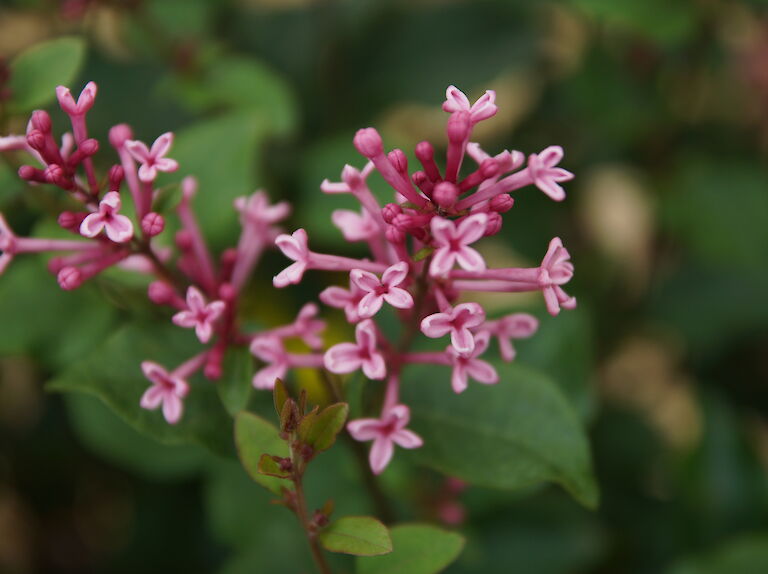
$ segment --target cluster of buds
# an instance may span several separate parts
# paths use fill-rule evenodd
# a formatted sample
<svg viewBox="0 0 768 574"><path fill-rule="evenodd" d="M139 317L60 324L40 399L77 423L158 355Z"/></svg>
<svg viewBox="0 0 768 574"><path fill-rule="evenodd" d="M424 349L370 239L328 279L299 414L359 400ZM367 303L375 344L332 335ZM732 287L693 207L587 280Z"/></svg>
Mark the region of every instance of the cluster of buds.
<svg viewBox="0 0 768 574"><path fill-rule="evenodd" d="M349 422L348 431L358 441L373 441L369 460L374 473L381 473L393 456L394 445L416 449L423 440L408 429L410 409L399 401L402 368L416 363L450 367L452 388L457 393L464 392L470 380L489 385L499 381L498 372L483 357L493 337L498 340L502 360L511 361L516 356L512 340L532 336L539 326L535 317L521 312L490 321L481 305L470 300L473 292L511 292L540 291L552 316L577 304L561 287L574 275L570 257L559 238L553 238L539 267L489 269L481 253L474 248L477 241L500 232L503 217L514 205L510 193L533 184L556 202L566 198L560 183L572 179L572 174L557 166L564 153L555 145L527 158L519 151L504 151L492 157L470 140L475 124L496 115L495 94L490 90L472 105L462 92L451 85L442 108L448 113L446 158L442 173L435 159L434 147L424 140L414 150L422 169L409 173L407 156L399 148L385 153L381 136L373 127L359 130L354 138L354 146L368 161L361 171L347 164L343 169L340 182L323 181L320 189L327 194L350 194L361 203L362 212L338 210L332 218L348 241L366 242L372 258L358 259L313 252L304 229L277 237L276 245L293 263L273 278L276 288L299 283L307 270L339 271L349 275L348 287L332 286L318 295L323 304L343 310L348 322L355 325L355 340L306 355L290 355L281 342L285 336L307 336L307 323L254 341L251 351L268 364L254 379L256 386L265 386L292 366L323 366L334 374L346 374L361 370L368 379L386 381L380 416ZM383 306L392 306L403 325L403 341L389 341L376 321ZM382 206L365 181L375 169L394 191L394 201ZM441 352L411 352L411 341L419 332L431 339L447 338L447 346ZM464 176L459 175L466 155L476 163L475 169Z"/></svg>
<svg viewBox="0 0 768 574"><path fill-rule="evenodd" d="M242 230L237 247L224 251L216 261L203 237L191 203L197 188L196 180L189 176L181 182L181 198L175 209L181 226L173 238L174 249L159 247L154 239L166 230L165 216L155 211L159 193L155 183L159 172L175 172L179 165L167 156L173 143L173 133L164 133L151 146L134 139L130 126L118 124L109 131L109 142L116 152L118 161L108 170L106 177L98 178L93 160L101 145L88 135L87 114L94 104L98 87L91 81L76 100L65 86L57 89L58 102L71 121L72 131L64 134L59 144L54 135L50 115L44 111L33 112L25 134L0 137L0 151L26 152L39 165L21 165L18 176L34 185L50 184L68 193L73 208L59 213L58 224L77 239L17 237L0 213L0 274L16 255L24 253L59 252L48 263L62 289L76 289L89 279L115 266L147 275L149 299L154 303L174 309L173 324L193 330L205 349L171 371L149 360L141 366L151 385L140 400L144 409L162 408L166 420L172 424L181 420L184 398L190 390L188 379L199 370L213 381L221 376L223 357L230 346L249 341L252 336L239 332L236 319L239 295L264 251L272 246L279 231L274 225L290 213L286 202L270 206L264 191L236 200L234 207L239 211ZM132 201L135 220L121 213L126 188Z"/></svg>

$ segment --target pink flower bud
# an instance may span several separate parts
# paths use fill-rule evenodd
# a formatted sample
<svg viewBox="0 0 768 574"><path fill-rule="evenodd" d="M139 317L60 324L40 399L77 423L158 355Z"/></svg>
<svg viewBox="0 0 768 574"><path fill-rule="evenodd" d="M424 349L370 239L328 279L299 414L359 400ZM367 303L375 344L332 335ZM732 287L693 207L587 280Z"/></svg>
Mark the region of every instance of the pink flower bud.
<svg viewBox="0 0 768 574"><path fill-rule="evenodd" d="M142 232L148 237L153 237L159 235L165 229L165 222L163 216L155 212L151 212L142 217L141 226Z"/></svg>
<svg viewBox="0 0 768 574"><path fill-rule="evenodd" d="M46 138L45 134L41 130L33 129L28 132L26 136L26 140L29 146L35 150L40 151L44 149L46 142Z"/></svg>
<svg viewBox="0 0 768 574"><path fill-rule="evenodd" d="M510 210L514 203L514 199L510 195L506 194L501 194L492 198L489 202L489 209L494 212L500 213L504 213Z"/></svg>
<svg viewBox="0 0 768 574"><path fill-rule="evenodd" d="M109 141L112 146L117 149L121 149L126 141L133 139L133 130L126 124L119 124L112 127L109 132Z"/></svg>
<svg viewBox="0 0 768 574"><path fill-rule="evenodd" d="M364 156L370 159L383 153L383 144L382 139L378 132L375 128L365 128L357 131L353 141L355 148Z"/></svg>
<svg viewBox="0 0 768 574"><path fill-rule="evenodd" d="M493 177L500 173L501 169L501 163L493 158L489 158L484 160L480 166L480 172L483 178L486 179Z"/></svg>
<svg viewBox="0 0 768 574"><path fill-rule="evenodd" d="M30 120L33 127L41 132L45 133L49 133L52 129L52 124L50 116L46 111L41 110L37 110L33 112Z"/></svg>
<svg viewBox="0 0 768 574"><path fill-rule="evenodd" d="M148 298L154 303L160 305L166 305L171 303L175 297L175 293L172 287L166 283L158 280L159 281L153 281L148 287Z"/></svg>
<svg viewBox="0 0 768 574"><path fill-rule="evenodd" d="M385 231L385 236L388 242L395 244L399 244L404 242L406 237L405 232L399 229L392 225L388 225Z"/></svg>
<svg viewBox="0 0 768 574"><path fill-rule="evenodd" d="M449 181L444 181L435 185L432 196L432 199L441 207L446 209L451 207L455 204L459 194L459 190L457 186Z"/></svg>
<svg viewBox="0 0 768 574"><path fill-rule="evenodd" d="M97 140L92 138L90 138L83 141L78 145L78 149L86 156L92 156L97 153L99 148L99 144Z"/></svg>
<svg viewBox="0 0 768 574"><path fill-rule="evenodd" d="M109 188L111 190L118 190L123 180L125 175L123 167L120 165L113 165L110 169L108 174Z"/></svg>
<svg viewBox="0 0 768 574"><path fill-rule="evenodd" d="M40 183L48 183L45 172L32 166L26 165L22 165L18 170L18 174L21 179L28 181L32 181Z"/></svg>
<svg viewBox="0 0 768 574"><path fill-rule="evenodd" d="M407 158L405 154L402 150L398 149L394 149L387 155L390 161L397 171L403 174L407 174L408 168L408 162Z"/></svg>
<svg viewBox="0 0 768 574"><path fill-rule="evenodd" d="M44 171L46 181L64 189L71 189L73 185L72 181L67 178L62 167L56 164L50 164Z"/></svg>
<svg viewBox="0 0 768 574"><path fill-rule="evenodd" d="M402 209L399 205L392 203L385 205L382 209L382 217L386 223L391 224L394 218L398 215L402 213Z"/></svg>
<svg viewBox="0 0 768 574"><path fill-rule="evenodd" d="M453 143L461 143L468 137L471 127L470 117L469 112L459 111L452 114L449 119L447 125L447 133L449 140Z"/></svg>
<svg viewBox="0 0 768 574"><path fill-rule="evenodd" d="M220 299L226 301L234 301L237 296L237 292L234 288L230 283L224 283L219 287L218 294Z"/></svg>
<svg viewBox="0 0 768 574"><path fill-rule="evenodd" d="M67 266L60 269L57 276L57 281L61 288L65 290L73 290L79 287L83 281L81 272L76 268L71 266Z"/></svg>
<svg viewBox="0 0 768 574"><path fill-rule="evenodd" d="M427 161L431 161L434 156L434 149L431 143L427 141L422 141L417 144L415 148L415 154L418 159L423 163Z"/></svg>
<svg viewBox="0 0 768 574"><path fill-rule="evenodd" d="M175 240L178 247L181 251L188 252L192 249L194 241L192 235L186 230L181 230L176 233Z"/></svg>
<svg viewBox="0 0 768 574"><path fill-rule="evenodd" d="M87 214L83 213L77 213L69 211L63 211L58 217L57 222L61 228L77 233L79 233L79 229L83 221Z"/></svg>
<svg viewBox="0 0 768 574"><path fill-rule="evenodd" d="M502 218L500 214L496 212L487 212L488 217L484 236L489 236L497 234L501 230L502 226Z"/></svg>
<svg viewBox="0 0 768 574"><path fill-rule="evenodd" d="M58 86L56 90L57 98L61 107L64 112L71 116L81 116L91 109L95 101L97 90L97 85L93 82L89 82L81 92L76 103L69 89L64 86Z"/></svg>

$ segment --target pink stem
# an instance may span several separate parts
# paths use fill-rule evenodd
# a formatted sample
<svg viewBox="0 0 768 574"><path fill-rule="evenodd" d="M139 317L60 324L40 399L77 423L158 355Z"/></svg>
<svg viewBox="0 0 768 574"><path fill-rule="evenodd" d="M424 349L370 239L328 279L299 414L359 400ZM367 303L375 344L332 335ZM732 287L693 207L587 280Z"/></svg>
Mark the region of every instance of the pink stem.
<svg viewBox="0 0 768 574"><path fill-rule="evenodd" d="M509 281L519 283L528 283L539 284L540 268L513 268L491 269L480 271L469 271L456 269L451 271L449 277L453 279L471 279L494 280Z"/></svg>
<svg viewBox="0 0 768 574"><path fill-rule="evenodd" d="M196 219L193 213L188 199L184 198L179 204L177 210L180 219L191 240L191 245L200 273L199 272L201 282L210 296L215 298L216 294L216 280L212 258L206 244Z"/></svg>
<svg viewBox="0 0 768 574"><path fill-rule="evenodd" d="M309 252L308 264L308 268L333 271L350 271L353 269L360 269L376 273L383 273L387 268L387 264L339 256Z"/></svg>
<svg viewBox="0 0 768 574"><path fill-rule="evenodd" d="M535 181L527 168L503 178L494 184L484 189L480 190L458 202L455 207L456 210L463 210L483 201L491 199L497 195L511 192L531 184Z"/></svg>
<svg viewBox="0 0 768 574"><path fill-rule="evenodd" d="M93 250L103 248L100 244L87 241L69 240L34 238L16 238L14 242L14 253L32 253L48 251L82 251Z"/></svg>
<svg viewBox="0 0 768 574"><path fill-rule="evenodd" d="M542 287L537 283L530 283L506 281L494 280L479 280L475 281L469 280L459 280L452 282L455 289L462 291L502 292L510 293L515 292L526 292L539 291Z"/></svg>
<svg viewBox="0 0 768 574"><path fill-rule="evenodd" d="M87 127L84 113L70 116L72 124L75 140L78 146L85 140L88 139ZM90 190L93 195L98 195L99 189L98 182L96 178L92 160L89 156L82 161L87 175Z"/></svg>
<svg viewBox="0 0 768 574"><path fill-rule="evenodd" d="M449 365L451 364L451 358L444 352L417 352L413 353L407 353L401 356L404 363L415 364L426 364Z"/></svg>
<svg viewBox="0 0 768 574"><path fill-rule="evenodd" d="M206 361L208 353L207 350L194 356L174 369L171 374L180 378L186 379L192 375L201 368Z"/></svg>
<svg viewBox="0 0 768 574"><path fill-rule="evenodd" d="M292 367L300 367L319 368L324 366L324 358L322 354L287 354L288 361Z"/></svg>

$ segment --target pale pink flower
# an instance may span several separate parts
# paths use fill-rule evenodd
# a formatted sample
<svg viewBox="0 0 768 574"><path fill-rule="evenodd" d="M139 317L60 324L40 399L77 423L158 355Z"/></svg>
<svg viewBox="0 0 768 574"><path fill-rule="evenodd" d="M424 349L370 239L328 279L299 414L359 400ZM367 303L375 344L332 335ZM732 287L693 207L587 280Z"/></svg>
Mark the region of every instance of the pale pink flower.
<svg viewBox="0 0 768 574"><path fill-rule="evenodd" d="M377 419L373 418L359 419L349 422L347 428L351 436L358 441L373 441L369 457L369 461L372 471L378 475L386 468L394 453L395 444L407 449L414 449L422 446L423 440L415 433L405 428L408 424L410 419L410 412L408 406L396 405L382 413L381 418Z"/></svg>
<svg viewBox="0 0 768 574"><path fill-rule="evenodd" d="M207 303L202 293L195 286L190 286L187 291L186 298L186 309L175 314L172 319L174 323L178 326L186 328L194 328L197 337L203 345L209 341L213 333L213 325L223 312L226 306L223 301L214 301Z"/></svg>
<svg viewBox="0 0 768 574"><path fill-rule="evenodd" d="M496 336L498 340L500 352L502 359L508 362L513 361L516 355L516 351L512 343L512 339L522 339L531 337L537 331L539 324L539 320L527 313L514 313L495 321L490 322L483 326L483 330L487 330L491 334Z"/></svg>
<svg viewBox="0 0 768 574"><path fill-rule="evenodd" d="M270 206L268 195L263 190L259 190L248 196L237 197L234 201L234 206L241 215L241 223L244 227L250 223L258 228L268 228L273 224L285 219L291 213L291 206L286 202L279 202Z"/></svg>
<svg viewBox="0 0 768 574"><path fill-rule="evenodd" d="M300 282L304 273L307 269L310 255L308 244L308 237L306 231L300 228L290 235L284 234L278 236L275 242L277 246L285 256L295 262L282 271L272 279L275 287L284 287L290 284L296 284Z"/></svg>
<svg viewBox="0 0 768 574"><path fill-rule="evenodd" d="M140 365L145 376L153 385L143 393L140 404L143 409L155 410L162 404L164 418L170 424L175 424L180 420L183 413L183 400L189 392L189 385L184 379L172 372L170 373L162 366L151 361L145 361Z"/></svg>
<svg viewBox="0 0 768 574"><path fill-rule="evenodd" d="M332 214L332 221L341 231L345 239L351 242L362 241L366 241L374 237L380 232L380 228L369 212L365 209L360 213L350 210L341 209L335 210Z"/></svg>
<svg viewBox="0 0 768 574"><path fill-rule="evenodd" d="M318 306L313 303L307 303L301 308L293 325L294 335L302 339L310 348L319 348L323 346L322 338L318 335L327 327L325 322L317 318L319 311Z"/></svg>
<svg viewBox="0 0 768 574"><path fill-rule="evenodd" d="M551 240L547 253L542 261L539 273L539 280L548 311L553 316L559 314L560 308L571 309L576 307L576 298L568 295L561 287L571 279L575 268L570 260L570 253L563 247L561 239L556 237Z"/></svg>
<svg viewBox="0 0 768 574"><path fill-rule="evenodd" d="M481 332L475 336L475 348L471 353L465 354L460 353L452 346L448 347L446 351L450 357L453 365L453 370L451 379L454 392L460 393L467 389L469 377L478 382L485 384L496 384L499 379L498 374L491 364L478 358L485 352L489 344L490 334L486 332Z"/></svg>
<svg viewBox="0 0 768 574"><path fill-rule="evenodd" d="M157 138L150 148L143 142L136 140L130 140L125 142L125 147L134 159L141 164L138 173L139 179L145 183L151 183L156 179L158 171L167 172L172 172L178 170L178 161L164 157L168 152L173 142L173 133L167 132Z"/></svg>
<svg viewBox="0 0 768 574"><path fill-rule="evenodd" d="M477 303L461 303L447 312L435 313L424 318L421 323L421 330L427 337L438 338L450 333L452 346L459 353L471 353L475 347L475 339L471 330L483 324L486 316L483 307Z"/></svg>
<svg viewBox="0 0 768 574"><path fill-rule="evenodd" d="M332 182L327 179L323 180L320 186L321 191L330 194L354 193L367 188L366 184L366 180L375 167L373 163L369 161L361 171L348 164L344 166L341 175L342 182Z"/></svg>
<svg viewBox="0 0 768 574"><path fill-rule="evenodd" d="M557 183L571 180L574 176L571 172L555 166L561 161L564 154L563 149L559 146L550 146L538 154L531 154L528 161L528 171L536 186L547 195L555 201L561 201L565 199L566 195L564 189Z"/></svg>
<svg viewBox="0 0 768 574"><path fill-rule="evenodd" d="M357 323L361 318L358 314L358 305L360 301L366 293L350 280L350 289L348 290L338 286L331 286L322 291L319 295L319 299L328 306L344 310L348 322L353 323Z"/></svg>
<svg viewBox="0 0 768 574"><path fill-rule="evenodd" d="M456 87L451 85L446 89L446 100L443 104L443 110L450 113L462 112L469 112L471 123L474 124L491 117L496 114L498 108L495 104L495 92L492 90L487 90L475 103L471 105L466 95Z"/></svg>
<svg viewBox="0 0 768 574"><path fill-rule="evenodd" d="M250 348L251 353L258 358L266 363L265 367L256 372L252 380L253 386L257 389L272 390L274 387L275 380L284 378L290 365L289 358L282 341L278 336L262 336L253 339Z"/></svg>
<svg viewBox="0 0 768 574"><path fill-rule="evenodd" d="M377 349L377 336L375 324L370 318L359 323L356 328L356 343L340 343L328 349L324 356L324 362L327 369L332 372L338 374L350 373L362 367L364 373L369 379L382 380L386 375L386 364L383 356Z"/></svg>
<svg viewBox="0 0 768 574"><path fill-rule="evenodd" d="M379 311L385 301L394 307L401 309L413 308L414 302L410 293L399 286L405 281L408 275L408 263L402 261L389 267L382 275L381 279L372 273L358 269L352 270L350 274L350 280L361 290L366 293L358 303L358 315L362 318L372 317Z"/></svg>
<svg viewBox="0 0 768 574"><path fill-rule="evenodd" d="M109 239L114 242L119 243L123 243L129 241L133 235L133 225L131 221L128 217L119 214L121 207L121 201L119 193L113 191L105 194L99 205L98 211L90 214L83 220L80 226L80 234L91 238L95 237L104 229Z"/></svg>
<svg viewBox="0 0 768 574"><path fill-rule="evenodd" d="M435 249L429 271L431 276L446 276L457 262L463 269L470 271L482 271L486 269L485 261L477 251L468 246L485 235L488 218L485 213L477 213L464 218L457 225L454 221L440 217L433 217L430 222L433 242Z"/></svg>
<svg viewBox="0 0 768 574"><path fill-rule="evenodd" d="M64 86L57 86L56 93L60 106L64 112L71 116L82 116L93 106L97 92L97 85L93 82L89 82L81 92L76 103L73 97L70 90Z"/></svg>

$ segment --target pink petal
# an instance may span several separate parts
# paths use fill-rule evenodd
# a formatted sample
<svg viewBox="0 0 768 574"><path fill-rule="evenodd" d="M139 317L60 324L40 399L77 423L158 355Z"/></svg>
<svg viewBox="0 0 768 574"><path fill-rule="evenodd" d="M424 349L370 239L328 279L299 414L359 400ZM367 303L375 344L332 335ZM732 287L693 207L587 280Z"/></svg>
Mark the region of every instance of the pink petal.
<svg viewBox="0 0 768 574"><path fill-rule="evenodd" d="M486 264L479 252L472 248L465 246L455 254L457 263L464 269L468 271L482 271L486 269Z"/></svg>
<svg viewBox="0 0 768 574"><path fill-rule="evenodd" d="M381 435L381 420L370 418L360 419L352 421L347 424L347 430L354 439L361 442L375 439Z"/></svg>
<svg viewBox="0 0 768 574"><path fill-rule="evenodd" d="M473 243L481 238L485 233L488 221L488 216L484 213L478 213L462 219L457 227L456 233L457 237L462 244L467 245Z"/></svg>
<svg viewBox="0 0 768 574"><path fill-rule="evenodd" d="M121 199L119 193L113 191L105 194L103 198L100 203L100 205L106 205L114 211L120 211L121 207Z"/></svg>
<svg viewBox="0 0 768 574"><path fill-rule="evenodd" d="M149 153L153 158L158 158L166 155L170 148L173 142L174 136L172 132L166 132L158 137L153 144Z"/></svg>
<svg viewBox="0 0 768 574"><path fill-rule="evenodd" d="M196 326L197 322L197 314L191 311L187 310L183 310L175 314L172 318L172 322L176 325L183 328L192 328Z"/></svg>
<svg viewBox="0 0 768 574"><path fill-rule="evenodd" d="M176 160L168 158L159 158L154 163L155 168L159 171L166 172L172 172L177 170L179 166L178 162Z"/></svg>
<svg viewBox="0 0 768 574"><path fill-rule="evenodd" d="M275 379L284 378L287 371L287 365L284 363L276 363L267 366L256 373L252 380L252 384L256 389L263 390L270 390L274 388Z"/></svg>
<svg viewBox="0 0 768 574"><path fill-rule="evenodd" d="M367 359L362 361L362 369L366 377L373 380L381 380L385 378L386 374L386 364L382 355L378 353L374 353Z"/></svg>
<svg viewBox="0 0 768 574"><path fill-rule="evenodd" d="M453 312L453 314L457 323L471 329L480 325L485 321L486 316L485 311L481 305L477 303L471 302L469 303L463 303L456 306Z"/></svg>
<svg viewBox="0 0 768 574"><path fill-rule="evenodd" d="M363 297L358 304L357 311L360 318L368 318L374 316L381 308L383 303L384 297L373 292L369 292Z"/></svg>
<svg viewBox="0 0 768 574"><path fill-rule="evenodd" d="M500 355L504 361L510 362L514 360L516 356L516 351L510 339L506 338L500 335L498 339L499 345Z"/></svg>
<svg viewBox="0 0 768 574"><path fill-rule="evenodd" d="M201 343L206 344L210 339L212 335L213 331L212 324L208 321L197 322L197 324L195 327L195 332L197 337Z"/></svg>
<svg viewBox="0 0 768 574"><path fill-rule="evenodd" d="M560 308L557 296L552 286L542 288L542 293L544 297L547 310L552 316L556 316L560 313Z"/></svg>
<svg viewBox="0 0 768 574"><path fill-rule="evenodd" d="M394 307L404 309L412 308L414 304L413 298L409 292L398 287L392 287L383 297L385 301Z"/></svg>
<svg viewBox="0 0 768 574"><path fill-rule="evenodd" d="M537 178L535 182L538 188L555 201L563 201L566 197L564 189L548 176Z"/></svg>
<svg viewBox="0 0 768 574"><path fill-rule="evenodd" d="M98 213L92 213L85 217L80 226L80 234L86 237L94 237L98 235L104 227L104 220L102 215Z"/></svg>
<svg viewBox="0 0 768 574"><path fill-rule="evenodd" d="M226 304L222 301L213 301L207 305L206 309L208 314L208 320L212 322L219 318L226 308Z"/></svg>
<svg viewBox="0 0 768 574"><path fill-rule="evenodd" d="M326 368L332 372L338 374L344 374L352 372L360 368L362 362L360 356L360 349L356 344L350 343L340 343L328 349L324 356L324 363Z"/></svg>
<svg viewBox="0 0 768 574"><path fill-rule="evenodd" d="M151 183L156 179L157 173L156 167L152 164L145 163L140 166L138 171L138 175L140 180L145 183Z"/></svg>
<svg viewBox="0 0 768 574"><path fill-rule="evenodd" d="M413 432L406 429L401 429L390 435L391 440L403 448L409 449L420 448L423 444L423 439Z"/></svg>
<svg viewBox="0 0 768 574"><path fill-rule="evenodd" d="M475 340L470 330L466 328L452 330L451 335L451 343L458 353L464 355L471 353L475 348Z"/></svg>
<svg viewBox="0 0 768 574"><path fill-rule="evenodd" d="M498 382L499 378L495 368L488 362L478 359L473 359L468 361L465 368L468 374L476 381L485 384L494 384Z"/></svg>
<svg viewBox="0 0 768 574"><path fill-rule="evenodd" d="M341 231L344 237L348 241L364 241L371 237L374 230L365 217L351 210L335 210L332 214L332 221Z"/></svg>
<svg viewBox="0 0 768 574"><path fill-rule="evenodd" d="M350 278L351 282L364 291L370 292L374 291L381 286L381 282L377 276L370 272L358 269L353 269L350 273Z"/></svg>
<svg viewBox="0 0 768 574"><path fill-rule="evenodd" d="M325 304L335 308L344 308L349 302L351 298L351 293L343 288L336 286L325 288L319 295L319 299Z"/></svg>
<svg viewBox="0 0 768 574"><path fill-rule="evenodd" d="M115 243L124 243L130 240L133 235L133 224L129 218L123 215L113 215L111 221L105 223L104 225L108 238Z"/></svg>
<svg viewBox="0 0 768 574"><path fill-rule="evenodd" d="M203 295L197 287L191 285L188 289L186 296L186 302L188 307L190 311L197 313L201 311L205 308L206 304L205 299Z"/></svg>
<svg viewBox="0 0 768 574"><path fill-rule="evenodd" d="M394 422L394 428L401 429L405 427L410 420L410 410L408 406L401 404L397 404L389 409L386 413L385 419L389 422L387 423Z"/></svg>
<svg viewBox="0 0 768 574"><path fill-rule="evenodd" d="M451 379L452 387L455 393L461 393L466 390L468 385L467 376L464 366L460 364L456 364L453 369Z"/></svg>
<svg viewBox="0 0 768 574"><path fill-rule="evenodd" d="M170 424L175 424L179 422L183 413L183 404L181 399L177 395L169 394L165 396L163 403L163 414L166 420Z"/></svg>
<svg viewBox="0 0 768 574"><path fill-rule="evenodd" d="M145 163L149 161L150 157L150 153L148 148L143 142L135 140L127 140L125 143L125 147L135 160L141 163Z"/></svg>
<svg viewBox="0 0 768 574"><path fill-rule="evenodd" d="M514 338L527 338L533 335L538 328L539 324L538 319L531 315L526 313L516 313L506 317L502 320L504 333L508 336Z"/></svg>
<svg viewBox="0 0 768 574"><path fill-rule="evenodd" d="M160 365L152 361L143 361L141 364L141 368L144 375L148 380L158 385L162 385L170 377L166 369Z"/></svg>
<svg viewBox="0 0 768 574"><path fill-rule="evenodd" d="M358 324L356 328L356 340L360 349L366 349L370 352L375 351L377 343L377 333L375 324L372 320L368 319Z"/></svg>
<svg viewBox="0 0 768 574"><path fill-rule="evenodd" d="M386 270L384 272L381 279L381 284L385 285L391 288L401 284L407 278L409 267L407 262L402 261L391 266Z"/></svg>
<svg viewBox="0 0 768 574"><path fill-rule="evenodd" d="M369 459L370 465L373 472L375 475L381 474L389 463L394 453L394 446L392 441L388 438L377 438L374 442L371 448Z"/></svg>
<svg viewBox="0 0 768 574"><path fill-rule="evenodd" d="M475 357L482 355L487 349L489 345L490 341L490 333L487 331L481 331L475 335L475 349L472 356Z"/></svg>
<svg viewBox="0 0 768 574"><path fill-rule="evenodd" d="M456 229L453 221L438 216L434 216L430 222L430 226L433 239L439 244L448 246L456 235Z"/></svg>
<svg viewBox="0 0 768 574"><path fill-rule="evenodd" d="M453 328L451 317L445 313L435 313L424 318L421 323L421 329L422 333L431 338L439 338L449 333Z"/></svg>
<svg viewBox="0 0 768 574"><path fill-rule="evenodd" d="M446 91L446 100L442 106L443 110L447 112L466 111L470 109L470 102L464 93L453 85L450 85Z"/></svg>
<svg viewBox="0 0 768 574"><path fill-rule="evenodd" d="M436 250L433 255L429 270L430 275L434 277L439 277L447 275L453 267L456 261L456 254L446 247L443 247Z"/></svg>
<svg viewBox="0 0 768 574"><path fill-rule="evenodd" d="M145 409L149 410L153 410L159 407L164 398L165 392L161 386L153 385L146 390L143 394L140 401L140 406Z"/></svg>
<svg viewBox="0 0 768 574"><path fill-rule="evenodd" d="M283 234L277 237L275 241L276 246L280 249L285 256L295 261L301 261L306 259L308 255L308 237L305 229L298 229L291 235Z"/></svg>
<svg viewBox="0 0 768 574"><path fill-rule="evenodd" d="M255 356L265 362L273 362L283 360L285 351L282 341L276 336L260 336L252 340L250 347L250 352Z"/></svg>
<svg viewBox="0 0 768 574"><path fill-rule="evenodd" d="M306 263L296 261L273 278L273 285L276 287L281 288L291 284L298 284L302 278L307 266Z"/></svg>

